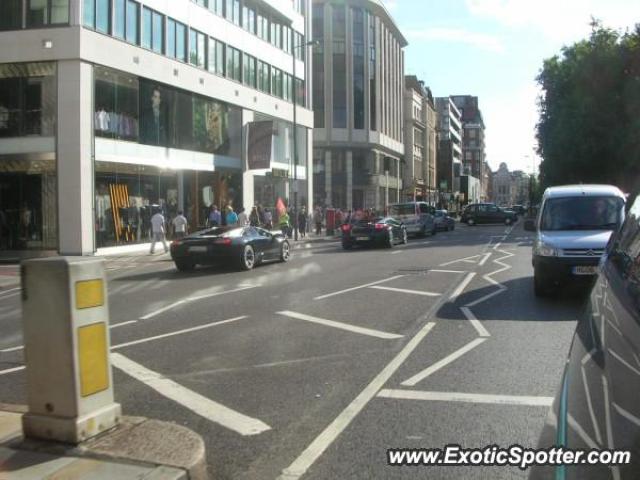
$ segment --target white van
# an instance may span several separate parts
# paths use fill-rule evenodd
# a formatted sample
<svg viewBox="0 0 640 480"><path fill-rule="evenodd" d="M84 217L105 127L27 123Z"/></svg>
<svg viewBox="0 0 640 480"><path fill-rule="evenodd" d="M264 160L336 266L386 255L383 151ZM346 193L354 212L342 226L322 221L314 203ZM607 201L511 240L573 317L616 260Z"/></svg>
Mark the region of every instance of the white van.
<svg viewBox="0 0 640 480"><path fill-rule="evenodd" d="M597 273L597 267L612 233L624 220L625 195L616 187L608 185L571 185L546 188L536 222L529 220L525 221L525 230L536 231L532 254L532 262L534 269L534 288L536 296L542 296L552 292L558 283L580 279L592 281Z"/></svg>
<svg viewBox="0 0 640 480"><path fill-rule="evenodd" d="M415 202L397 203L389 205L388 216L392 217L402 222L406 229L407 233L424 236L428 233L432 235L436 235L435 211L435 207L430 206L427 202Z"/></svg>

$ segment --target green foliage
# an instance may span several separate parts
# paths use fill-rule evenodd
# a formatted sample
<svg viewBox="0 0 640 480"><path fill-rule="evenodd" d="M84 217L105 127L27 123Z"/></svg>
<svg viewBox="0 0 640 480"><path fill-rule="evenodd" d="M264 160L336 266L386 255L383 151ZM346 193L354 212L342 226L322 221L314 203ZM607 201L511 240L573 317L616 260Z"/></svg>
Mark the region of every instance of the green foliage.
<svg viewBox="0 0 640 480"><path fill-rule="evenodd" d="M625 191L635 190L640 180L640 23L633 31L622 34L603 27L595 20L590 38L563 48L561 54L545 60L537 79L542 89L539 105L540 117L537 127L538 153L543 159L540 168L542 187L570 183L606 183L618 185Z"/></svg>

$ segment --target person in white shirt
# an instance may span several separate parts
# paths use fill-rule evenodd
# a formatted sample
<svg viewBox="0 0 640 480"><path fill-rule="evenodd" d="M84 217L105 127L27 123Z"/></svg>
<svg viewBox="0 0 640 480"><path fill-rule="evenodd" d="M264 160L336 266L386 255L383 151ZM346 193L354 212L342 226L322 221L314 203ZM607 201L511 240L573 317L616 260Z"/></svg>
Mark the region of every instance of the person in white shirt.
<svg viewBox="0 0 640 480"><path fill-rule="evenodd" d="M243 227L246 226L250 224L248 215L246 213L244 208L240 208L240 211L238 215L238 224Z"/></svg>
<svg viewBox="0 0 640 480"><path fill-rule="evenodd" d="M151 245L150 254L154 254L156 242L161 241L163 245L166 254L168 251L168 249L165 238L165 222L164 217L161 212L158 212L152 216L151 221L152 228L153 240Z"/></svg>
<svg viewBox="0 0 640 480"><path fill-rule="evenodd" d="M174 227L175 235L175 239L180 239L184 237L187 233L188 223L187 219L183 216L183 211L179 211L177 216L172 221Z"/></svg>

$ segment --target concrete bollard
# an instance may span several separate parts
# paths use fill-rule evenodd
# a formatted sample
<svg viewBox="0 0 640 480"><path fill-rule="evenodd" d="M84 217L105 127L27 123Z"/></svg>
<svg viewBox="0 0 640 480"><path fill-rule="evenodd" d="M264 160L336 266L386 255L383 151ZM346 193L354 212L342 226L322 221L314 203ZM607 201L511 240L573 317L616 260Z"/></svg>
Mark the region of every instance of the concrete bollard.
<svg viewBox="0 0 640 480"><path fill-rule="evenodd" d="M105 271L101 259L77 257L54 257L22 261L22 311L27 381L28 409L22 420L24 435L28 437L77 444L116 426L120 422L121 406L114 402L112 374L109 354L110 350L109 317Z"/></svg>

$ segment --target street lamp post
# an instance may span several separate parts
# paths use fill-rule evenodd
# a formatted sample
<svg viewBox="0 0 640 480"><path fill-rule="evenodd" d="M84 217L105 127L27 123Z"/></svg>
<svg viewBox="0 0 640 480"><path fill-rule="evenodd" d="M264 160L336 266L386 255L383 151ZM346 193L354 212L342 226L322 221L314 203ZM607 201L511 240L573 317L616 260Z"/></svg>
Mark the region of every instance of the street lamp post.
<svg viewBox="0 0 640 480"><path fill-rule="evenodd" d="M295 217L293 220L294 230L294 241L298 241L298 221L299 217L298 206L298 190L297 175L298 159L297 136L297 109L296 86L296 48L303 48L318 43L315 41L306 42L300 45L295 45L295 41L293 40L292 55L292 79L291 86L293 110L293 155L294 159L293 180L294 213ZM308 174L307 175L307 181L309 181ZM307 167L307 172L309 171Z"/></svg>

